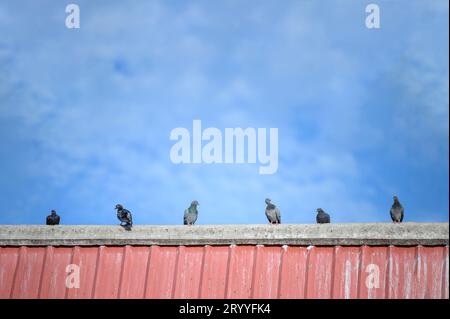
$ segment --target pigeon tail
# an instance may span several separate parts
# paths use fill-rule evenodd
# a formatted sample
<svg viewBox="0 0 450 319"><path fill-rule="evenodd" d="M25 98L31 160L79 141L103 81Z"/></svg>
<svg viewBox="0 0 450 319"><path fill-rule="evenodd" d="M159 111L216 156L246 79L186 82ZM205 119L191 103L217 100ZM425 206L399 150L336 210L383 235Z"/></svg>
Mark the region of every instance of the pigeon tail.
<svg viewBox="0 0 450 319"><path fill-rule="evenodd" d="M128 224L122 225L121 226L127 231L131 231L132 229L132 224L126 223Z"/></svg>

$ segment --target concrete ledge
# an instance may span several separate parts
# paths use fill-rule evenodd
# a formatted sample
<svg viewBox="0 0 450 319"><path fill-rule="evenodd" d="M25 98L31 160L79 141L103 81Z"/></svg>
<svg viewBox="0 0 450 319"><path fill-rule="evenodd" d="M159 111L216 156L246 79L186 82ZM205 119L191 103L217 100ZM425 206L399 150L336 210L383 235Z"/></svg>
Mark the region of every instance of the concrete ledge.
<svg viewBox="0 0 450 319"><path fill-rule="evenodd" d="M387 245L409 246L414 245L439 246L449 245L449 223L404 223L400 224L386 223L346 223L344 224L329 224L325 225L309 224L255 225L197 225L191 226L135 225L132 231L127 231L119 226L106 226L86 225L78 226L4 225L0 226L0 246L87 246L108 245L112 246L137 245L227 245L233 244L240 245L313 245L317 246L340 245L370 245L374 246Z"/></svg>

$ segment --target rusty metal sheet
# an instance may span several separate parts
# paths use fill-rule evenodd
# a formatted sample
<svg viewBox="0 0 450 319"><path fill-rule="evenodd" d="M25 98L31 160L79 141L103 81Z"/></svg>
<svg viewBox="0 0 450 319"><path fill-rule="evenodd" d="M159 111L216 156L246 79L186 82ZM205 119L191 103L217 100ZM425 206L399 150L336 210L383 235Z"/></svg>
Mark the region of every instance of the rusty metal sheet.
<svg viewBox="0 0 450 319"><path fill-rule="evenodd" d="M340 298L448 298L448 253L448 246L424 247L403 247L333 246L329 247L275 246L248 246L162 246L38 247L0 247L0 298Z"/></svg>
<svg viewBox="0 0 450 319"><path fill-rule="evenodd" d="M113 298L117 298L120 285L120 279L122 272L123 258L125 247L110 247L100 246L99 251L95 277L93 294L94 298L108 299Z"/></svg>
<svg viewBox="0 0 450 319"><path fill-rule="evenodd" d="M66 283L67 274L66 270L71 263L72 255L72 248L62 248L46 247L44 263L44 268L42 272L41 285L39 293L39 298L61 299L66 297L67 288Z"/></svg>
<svg viewBox="0 0 450 319"><path fill-rule="evenodd" d="M227 246L222 246L216 247L206 246L204 253L205 254L204 258L202 278L202 283L200 289L200 298L220 299L225 298L225 294L228 275L229 247Z"/></svg>
<svg viewBox="0 0 450 319"><path fill-rule="evenodd" d="M360 267L361 247L347 247L337 246L335 250L335 256L333 276L333 298L338 299L351 299L358 298L358 287L360 272Z"/></svg>
<svg viewBox="0 0 450 319"><path fill-rule="evenodd" d="M309 251L309 258L307 272L306 298L323 299L331 298L332 293L334 254L334 247L312 247Z"/></svg>
<svg viewBox="0 0 450 319"><path fill-rule="evenodd" d="M432 299L441 298L446 298L445 291L448 297L448 289L445 289L445 276L448 275L448 270L445 269L446 253L445 247L420 247L417 248L416 273L414 277L414 290L413 294L414 298Z"/></svg>
<svg viewBox="0 0 450 319"><path fill-rule="evenodd" d="M256 254L256 246L230 246L230 255L229 272L227 289L226 294L226 298L243 298L241 299L251 298L252 290L252 283L254 259Z"/></svg>
<svg viewBox="0 0 450 319"><path fill-rule="evenodd" d="M284 246L283 251L281 265L281 270L279 288L279 298L290 298L301 299L305 298L306 284L306 280L307 258L309 250L305 247L298 247Z"/></svg>
<svg viewBox="0 0 450 319"><path fill-rule="evenodd" d="M204 247L188 247L180 246L178 249L178 261L175 274L175 286L173 298L198 298L200 287L200 281L202 273L202 268L204 251Z"/></svg>
<svg viewBox="0 0 450 319"><path fill-rule="evenodd" d="M125 246L124 259L122 270L119 293L119 298L134 299L143 298L145 294L145 290L147 277L147 272L149 263L150 249L149 247L139 247Z"/></svg>
<svg viewBox="0 0 450 319"><path fill-rule="evenodd" d="M14 279L16 271L19 255L19 248L3 247L0 250L0 298L5 299L10 297L13 290Z"/></svg>
<svg viewBox="0 0 450 319"><path fill-rule="evenodd" d="M443 292L443 298L448 299L449 299L449 248L447 245L445 248L443 259L444 264L445 262L444 271L445 280L443 280L442 284L443 284L442 288Z"/></svg>
<svg viewBox="0 0 450 319"><path fill-rule="evenodd" d="M387 269L389 261L388 255L389 251L389 247L377 247L361 246L361 273L359 281L359 285L358 298L365 299L381 299L386 298L387 276Z"/></svg>
<svg viewBox="0 0 450 319"><path fill-rule="evenodd" d="M412 297L413 287L413 278L415 269L416 253L417 248L399 247L393 246L389 248L389 258L388 284L387 297L391 299L407 299Z"/></svg>
<svg viewBox="0 0 450 319"><path fill-rule="evenodd" d="M257 246L256 253L256 258L253 277L252 298L257 298L261 299L266 298L278 298L278 291L282 248L278 247L271 247Z"/></svg>
<svg viewBox="0 0 450 319"><path fill-rule="evenodd" d="M29 248L23 246L19 248L19 257L17 266L15 270L11 295L12 298L23 298L27 299L32 298L38 298L41 281L41 277L44 261L46 248L39 247L37 248Z"/></svg>
<svg viewBox="0 0 450 319"><path fill-rule="evenodd" d="M152 246L151 251L150 262L147 274L147 280L145 298L173 298L173 293L174 281L178 255L178 247L168 247Z"/></svg>
<svg viewBox="0 0 450 319"><path fill-rule="evenodd" d="M92 298L93 294L94 284L96 271L97 267L97 263L99 251L98 247L73 247L73 251L72 264L79 266L79 287L74 289L68 289L67 298L71 299L84 298L82 299Z"/></svg>

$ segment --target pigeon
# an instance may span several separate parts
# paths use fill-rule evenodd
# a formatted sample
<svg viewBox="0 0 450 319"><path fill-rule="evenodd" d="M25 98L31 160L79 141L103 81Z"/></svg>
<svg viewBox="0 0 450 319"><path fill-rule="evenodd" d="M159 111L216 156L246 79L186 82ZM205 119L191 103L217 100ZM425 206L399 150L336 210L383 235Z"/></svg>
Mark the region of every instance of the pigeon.
<svg viewBox="0 0 450 319"><path fill-rule="evenodd" d="M60 216L58 215L57 214L55 210L51 210L51 214L46 217L46 225L59 225L60 221Z"/></svg>
<svg viewBox="0 0 450 319"><path fill-rule="evenodd" d="M197 205L198 207L199 203L195 200L191 202L190 207L185 210L184 213L184 225L193 225L196 221L198 217Z"/></svg>
<svg viewBox="0 0 450 319"><path fill-rule="evenodd" d="M317 214L316 219L317 223L322 224L326 223L330 223L330 215L326 213L323 209L319 208L317 210Z"/></svg>
<svg viewBox="0 0 450 319"><path fill-rule="evenodd" d="M117 208L117 217L120 221L120 226L124 227L127 230L131 230L132 226L132 215L130 211L124 208L123 207L121 204L117 204L115 207L116 210Z"/></svg>
<svg viewBox="0 0 450 319"><path fill-rule="evenodd" d="M265 213L267 217L270 224L280 224L281 222L281 218L280 211L275 205L271 203L271 199L267 199L269 198L265 199L265 203L267 204L265 211Z"/></svg>
<svg viewBox="0 0 450 319"><path fill-rule="evenodd" d="M394 202L390 210L390 214L393 222L396 223L401 223L403 219L404 215L404 209L399 201L397 196L394 196L393 198Z"/></svg>

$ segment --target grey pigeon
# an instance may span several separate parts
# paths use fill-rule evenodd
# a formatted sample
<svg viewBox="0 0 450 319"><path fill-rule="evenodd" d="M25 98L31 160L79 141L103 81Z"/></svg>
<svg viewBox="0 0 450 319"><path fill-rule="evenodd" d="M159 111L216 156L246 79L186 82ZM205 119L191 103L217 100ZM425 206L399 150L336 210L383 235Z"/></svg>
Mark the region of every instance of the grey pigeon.
<svg viewBox="0 0 450 319"><path fill-rule="evenodd" d="M198 217L198 213L197 206L200 204L195 200L191 202L190 207L185 210L184 213L184 225L193 225L196 221Z"/></svg>
<svg viewBox="0 0 450 319"><path fill-rule="evenodd" d="M117 204L115 207L115 208L117 211L117 217L120 221L120 226L124 227L127 230L131 230L132 226L132 215L130 211L124 208L121 204Z"/></svg>
<svg viewBox="0 0 450 319"><path fill-rule="evenodd" d="M330 223L330 215L326 213L323 209L319 208L317 210L317 214L316 219L317 223L322 224L326 223Z"/></svg>
<svg viewBox="0 0 450 319"><path fill-rule="evenodd" d="M266 205L265 213L267 217L270 224L280 224L281 222L281 217L280 210L275 205L271 203L271 199L266 198L265 201Z"/></svg>
<svg viewBox="0 0 450 319"><path fill-rule="evenodd" d="M393 222L396 223L400 223L403 221L404 213L404 209L399 201L397 196L394 196L393 198L394 202L390 210L390 214Z"/></svg>
<svg viewBox="0 0 450 319"><path fill-rule="evenodd" d="M59 225L60 221L60 216L58 215L57 214L55 210L51 210L51 214L46 217L46 225Z"/></svg>

